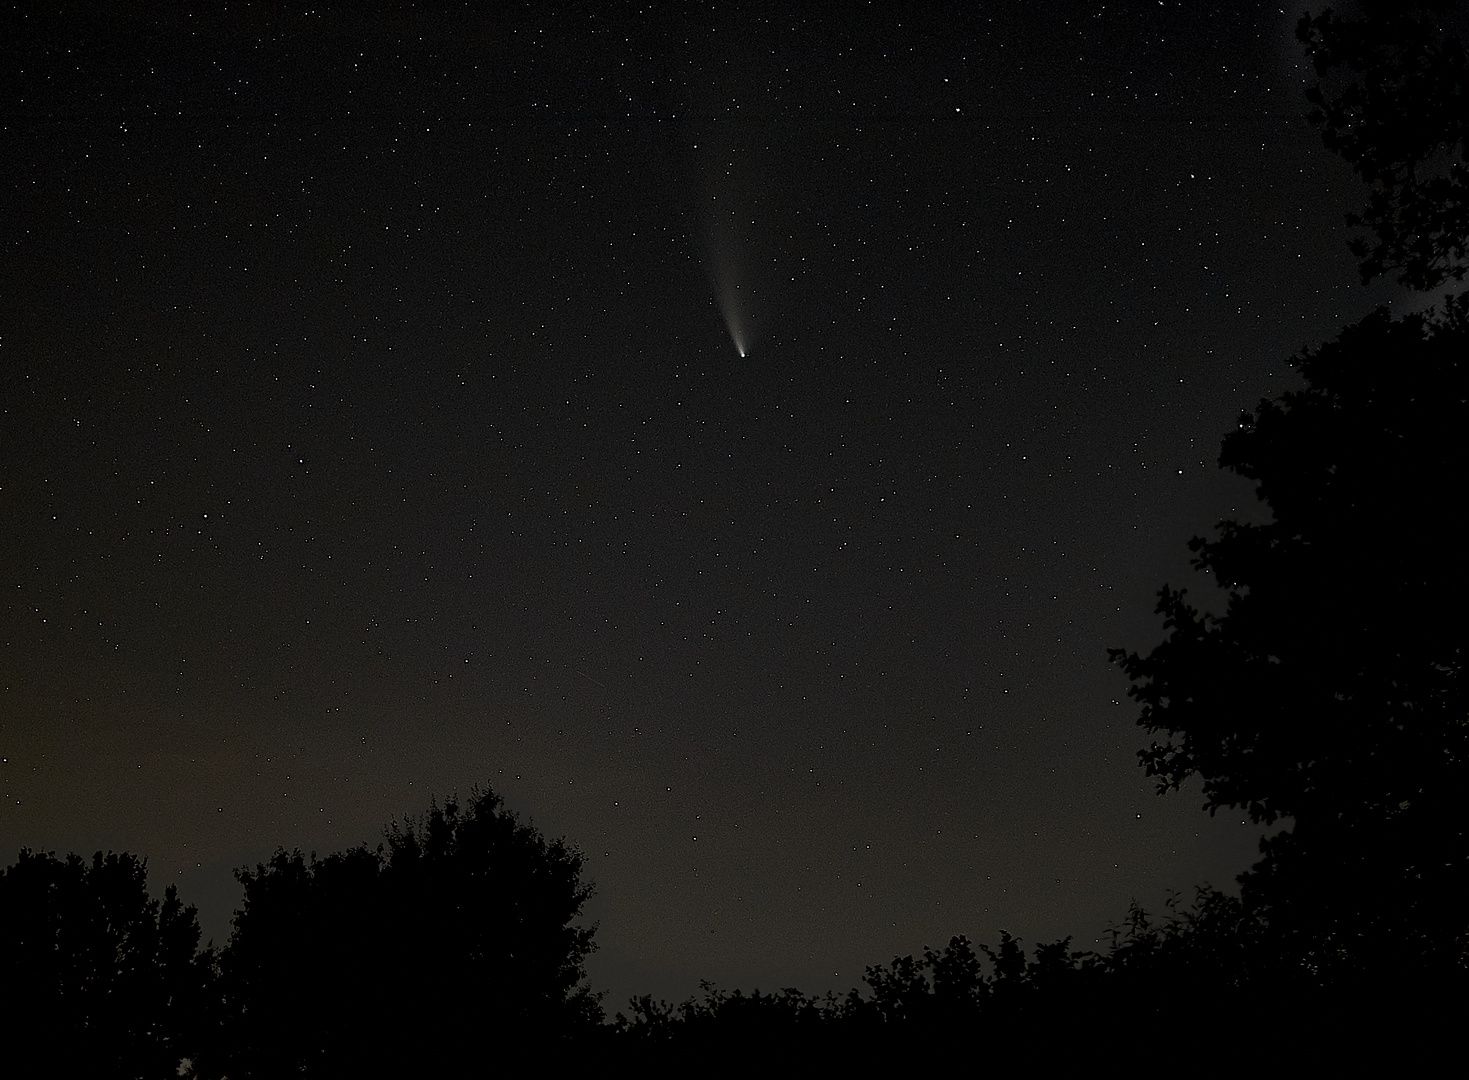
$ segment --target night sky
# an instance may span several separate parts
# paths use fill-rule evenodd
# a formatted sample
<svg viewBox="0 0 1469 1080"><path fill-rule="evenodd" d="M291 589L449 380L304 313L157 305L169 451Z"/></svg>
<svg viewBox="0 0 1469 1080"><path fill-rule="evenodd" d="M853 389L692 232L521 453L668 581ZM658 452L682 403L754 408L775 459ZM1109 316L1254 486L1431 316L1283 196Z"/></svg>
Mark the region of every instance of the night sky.
<svg viewBox="0 0 1469 1080"><path fill-rule="evenodd" d="M1254 859L1258 831L1231 814L1209 819L1196 788L1160 800L1134 758L1146 739L1105 649L1156 642L1155 589L1191 579L1186 541L1226 515L1259 516L1250 488L1216 469L1217 443L1243 410L1291 385L1290 358L1393 295L1361 287L1342 221L1363 192L1306 124L1295 5L1127 0L1112 3L819 5L428 5L101 5L84 15L8 10L0 27L0 851L116 849L146 854L154 891L174 882L221 945L240 894L231 871L282 846L324 853L379 836L386 822L487 781L536 826L584 850L600 927L590 980L615 1011L635 991L681 998L708 977L728 987L850 988L870 965L966 934L1094 942L1134 897L1156 909L1169 888L1227 884Z"/></svg>

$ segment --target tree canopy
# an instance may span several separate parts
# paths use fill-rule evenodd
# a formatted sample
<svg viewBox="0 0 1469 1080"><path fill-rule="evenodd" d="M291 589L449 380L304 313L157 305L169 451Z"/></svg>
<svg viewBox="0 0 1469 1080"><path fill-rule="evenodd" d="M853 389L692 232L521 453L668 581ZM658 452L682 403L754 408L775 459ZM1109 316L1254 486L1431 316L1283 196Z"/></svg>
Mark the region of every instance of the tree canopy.
<svg viewBox="0 0 1469 1080"><path fill-rule="evenodd" d="M160 903L147 892L145 862L130 854L96 853L89 862L72 853L63 859L22 849L15 864L0 871L0 966L9 994L5 1010L6 1056L11 1062L52 1059L54 1068L67 1075L152 1077L176 1075L182 1061L196 1052L200 1008L210 976L211 953L199 951L200 931L194 907L183 907L171 885Z"/></svg>
<svg viewBox="0 0 1469 1080"><path fill-rule="evenodd" d="M1241 808L1256 822L1290 826L1262 843L1263 860L1242 878L1245 898L1270 927L1274 948L1294 957L1295 975L1317 984L1380 976L1387 970L1469 972L1469 921L1460 899L1469 880L1469 830L1460 800L1469 778L1469 712L1464 693L1465 601L1458 491L1469 460L1469 377L1469 297L1447 297L1439 308L1396 318L1382 308L1296 360L1304 387L1258 405L1223 442L1220 465L1252 481L1271 518L1262 525L1225 520L1213 537L1193 539L1194 565L1224 591L1222 615L1195 607L1182 589L1163 586L1158 605L1168 636L1146 655L1113 649L1142 707L1139 724L1162 739L1141 752L1142 763L1165 791L1200 776L1208 809ZM1463 275L1469 220L1464 152L1468 118L1463 47L1447 28L1448 3L1426 2L1397 6L1369 2L1366 18L1305 17L1298 30L1322 77L1344 68L1347 85L1310 91L1324 139L1368 181L1372 202L1358 219L1377 239L1355 243L1366 278L1395 267L1406 284L1426 288Z"/></svg>
<svg viewBox="0 0 1469 1080"><path fill-rule="evenodd" d="M1146 656L1114 650L1142 704L1141 725L1166 737L1140 753L1147 770L1166 789L1200 775L1209 809L1243 807L1257 823L1289 818L1294 828L1270 840L1250 883L1276 906L1333 917L1364 935L1373 923L1382 949L1399 952L1411 927L1423 950L1443 950L1464 918L1451 909L1469 870L1469 852L1459 800L1469 778L1469 738L1463 684L1465 587L1454 493L1469 459L1461 433L1469 428L1464 364L1469 355L1469 303L1460 297L1439 313L1394 319L1381 310L1298 361L1305 388L1261 404L1224 442L1220 463L1254 482L1272 517L1264 525L1224 521L1213 539L1194 539L1195 566L1215 579L1227 596L1223 615L1192 607L1184 591L1163 587L1159 604L1169 636Z"/></svg>
<svg viewBox="0 0 1469 1080"><path fill-rule="evenodd" d="M363 845L322 858L279 850L269 862L238 872L245 896L230 943L221 956L221 1020L215 1053L206 1059L206 1073L235 1076L357 1076L410 1071L429 1060L453 1073L459 1063L508 1065L530 1054L545 1055L601 1021L597 999L583 984L583 961L593 948L593 929L575 924L592 889L581 880L582 856L559 839L552 842L505 810L494 792L476 789L464 805L452 798L423 817L392 826L376 849Z"/></svg>
<svg viewBox="0 0 1469 1080"><path fill-rule="evenodd" d="M1447 281L1461 281L1469 267L1469 69L1462 41L1454 32L1455 6L1452 0L1366 0L1366 18L1344 18L1329 10L1302 18L1297 31L1319 80L1308 92L1312 121L1320 128L1326 145L1350 164L1369 187L1368 205L1348 221L1370 232L1351 241L1366 281L1394 270L1408 287L1429 291Z"/></svg>

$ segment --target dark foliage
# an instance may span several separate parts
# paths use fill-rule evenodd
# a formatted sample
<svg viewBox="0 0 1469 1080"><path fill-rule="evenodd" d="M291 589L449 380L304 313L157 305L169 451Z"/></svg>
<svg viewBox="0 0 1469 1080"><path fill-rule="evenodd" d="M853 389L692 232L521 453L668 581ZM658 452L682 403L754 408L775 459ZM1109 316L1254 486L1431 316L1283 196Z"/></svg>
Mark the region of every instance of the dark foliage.
<svg viewBox="0 0 1469 1080"><path fill-rule="evenodd" d="M633 1000L630 1016L619 1013L604 1061L657 1075L749 1075L753 1070L774 1068L782 1074L849 1069L863 1073L918 1069L1032 1071L1092 1068L1099 1059L1155 1066L1174 1060L1203 1060L1214 1070L1362 1069L1387 1054L1396 1068L1434 1061L1429 1046L1451 1044L1459 1015L1457 998L1437 999L1396 984L1377 984L1364 993L1307 992L1287 980L1262 914L1237 898L1203 886L1187 907L1173 898L1160 918L1134 905L1102 950L1073 950L1069 938L1027 949L1007 933L993 949L956 936L942 952L931 949L866 969L867 991L813 998L789 988L776 994L721 991L706 983L702 995L675 1006L645 997Z"/></svg>
<svg viewBox="0 0 1469 1080"><path fill-rule="evenodd" d="M1113 651L1132 681L1145 729L1168 736L1141 753L1145 767L1166 789L1200 775L1209 809L1243 807L1257 823L1290 819L1294 827L1263 843L1265 858L1245 879L1246 897L1268 909L1276 932L1291 934L1310 979L1328 981L1385 969L1463 971L1469 924L1461 899L1469 882L1469 838L1461 799L1469 779L1469 728L1463 682L1466 591L1456 493L1469 462L1468 301L1451 299L1443 313L1393 319L1381 310L1298 362L1306 388L1259 406L1224 442L1220 464L1254 481L1272 516L1267 524L1222 523L1214 540L1194 539L1195 565L1226 591L1225 613L1216 617L1190 606L1183 591L1163 588L1159 605L1169 636L1147 656Z"/></svg>
<svg viewBox="0 0 1469 1080"><path fill-rule="evenodd" d="M1443 0L1367 0L1365 19L1344 19L1330 11L1302 18L1298 31L1320 81L1309 91L1312 121L1321 129L1326 146L1349 162L1369 187L1369 203L1348 222L1366 228L1373 238L1355 237L1351 249L1361 259L1364 281L1394 270L1405 285L1426 290L1465 276L1469 246L1469 68L1461 38L1454 34L1455 4Z"/></svg>
<svg viewBox="0 0 1469 1080"><path fill-rule="evenodd" d="M1063 1064L1082 1046L1108 1046L1127 1033L1145 1030L1153 1053L1195 1050L1219 1024L1233 1023L1259 1008L1240 948L1259 930L1238 899L1203 888L1187 910L1172 903L1165 919L1155 920L1135 906L1103 952L1073 950L1069 939L1037 946L1031 955L1007 932L995 948L974 945L959 935L941 951L930 949L865 969L866 990L812 999L790 988L778 994L723 992L705 983L703 995L674 1006L645 997L633 1000L631 1015L617 1014L621 1059L674 1068L694 1065L732 1075L766 1063L862 1069L911 1068L917 1054L965 1067L1033 1068L1040 1062ZM1226 1048L1213 1047L1215 1060L1231 1056Z"/></svg>
<svg viewBox="0 0 1469 1080"><path fill-rule="evenodd" d="M1163 791L1201 777L1207 809L1243 808L1255 822L1289 827L1262 842L1263 859L1243 877L1241 919L1225 938L1246 966L1229 978L1328 1012L1393 985L1395 1002L1457 1001L1469 972L1469 913L1460 900L1469 881L1469 830L1460 800L1469 776L1469 710L1464 695L1465 599L1456 495L1469 460L1462 432L1469 428L1469 299L1450 297L1441 310L1397 319L1380 310L1297 362L1305 388L1259 405L1222 444L1221 465L1252 481L1270 514L1265 524L1224 521L1213 538L1193 540L1194 564L1223 590L1223 614L1205 613L1167 585L1159 595L1167 638L1147 655L1112 651L1132 682L1143 728L1162 737L1140 755ZM1352 220L1374 236L1353 242L1366 279L1395 269L1407 285L1426 289L1463 276L1469 231L1469 173L1466 169L1469 74L1451 3L1365 3L1363 18L1344 19L1330 12L1303 19L1298 30L1321 80L1309 93L1327 145L1351 163L1370 188L1370 205ZM1209 937L1191 925L1189 955ZM1203 925L1222 926L1218 910Z"/></svg>
<svg viewBox="0 0 1469 1080"><path fill-rule="evenodd" d="M64 860L23 849L16 863L0 872L0 965L7 1002L0 1020L9 1064L37 1061L37 1075L153 1078L178 1075L180 1065L196 1051L200 1006L210 974L211 953L199 953L200 930L192 907L182 907L171 885L161 903L148 895L145 863L130 854L95 854L89 864L74 853Z"/></svg>
<svg viewBox="0 0 1469 1080"><path fill-rule="evenodd" d="M551 842L504 810L497 794L476 790L464 807L452 799L419 821L394 826L376 850L362 846L321 859L280 851L267 863L238 873L246 894L229 944L221 956L220 1021L203 1071L233 1077L410 1075L431 1064L436 1074L461 1075L464 1068L513 1068L531 1056L551 1062L602 1020L596 997L581 985L594 931L573 924L592 890L580 880L582 857L559 840Z"/></svg>

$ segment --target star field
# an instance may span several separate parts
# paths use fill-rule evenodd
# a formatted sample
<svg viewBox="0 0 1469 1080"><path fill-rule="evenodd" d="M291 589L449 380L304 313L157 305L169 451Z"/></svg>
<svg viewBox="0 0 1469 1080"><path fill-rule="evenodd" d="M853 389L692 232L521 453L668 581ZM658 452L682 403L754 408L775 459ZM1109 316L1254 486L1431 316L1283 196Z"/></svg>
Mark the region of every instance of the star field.
<svg viewBox="0 0 1469 1080"><path fill-rule="evenodd" d="M388 820L486 780L538 825L587 851L601 928L591 978L615 1009L632 992L682 996L707 977L728 985L850 987L869 964L955 935L1094 938L1136 898L1157 907L1165 888L1227 882L1253 859L1256 831L1199 813L1196 791L1159 801L1134 760L1142 738L1105 649L1154 639L1153 590L1190 578L1186 540L1227 514L1257 514L1249 489L1217 475L1217 442L1243 409L1286 388L1292 354L1391 295L1361 289L1340 225L1358 192L1304 123L1292 8L1146 2L1051 11L869 5L838 19L798 5L594 9L230 6L222 11L7 15L0 341L0 799L2 846L146 853L155 885L174 880L219 942L239 895L229 871L283 846L326 851L374 837ZM730 309L749 337L744 358L731 340Z"/></svg>

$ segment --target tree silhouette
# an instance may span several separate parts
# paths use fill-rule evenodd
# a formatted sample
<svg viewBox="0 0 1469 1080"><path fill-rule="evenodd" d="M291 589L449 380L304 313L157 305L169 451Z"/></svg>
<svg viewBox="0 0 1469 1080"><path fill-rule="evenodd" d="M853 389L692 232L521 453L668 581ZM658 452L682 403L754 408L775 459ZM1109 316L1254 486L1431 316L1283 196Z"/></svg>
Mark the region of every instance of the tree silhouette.
<svg viewBox="0 0 1469 1080"><path fill-rule="evenodd" d="M1465 643L1462 536L1453 507L1469 457L1462 434L1468 427L1469 302L1459 297L1442 311L1394 319L1381 310L1297 362L1306 387L1261 405L1224 440L1220 464L1255 482L1272 519L1263 525L1224 521L1214 539L1194 539L1195 565L1225 590L1226 606L1218 616L1189 605L1184 592L1164 586L1158 603L1169 636L1146 656L1114 650L1142 707L1140 725L1168 737L1140 754L1165 791L1198 774L1210 809L1241 807L1259 824L1289 819L1294 827L1262 843L1265 858L1241 881L1276 931L1293 937L1306 977L1329 981L1372 969L1463 969L1469 922L1461 900L1469 878L1469 847L1461 801L1469 775L1469 729L1463 683Z"/></svg>
<svg viewBox="0 0 1469 1080"><path fill-rule="evenodd" d="M1326 146L1348 161L1369 186L1369 204L1348 223L1368 228L1374 239L1354 238L1351 249L1361 260L1364 281L1396 269L1403 284L1423 291L1465 276L1469 251L1469 69L1462 41L1451 32L1452 0L1366 0L1366 18L1345 20L1328 9L1318 17L1304 16L1297 30L1320 80L1307 94L1313 106L1311 120L1321 129Z"/></svg>
<svg viewBox="0 0 1469 1080"><path fill-rule="evenodd" d="M1252 480L1271 517L1267 523L1222 522L1214 539L1193 539L1194 565L1225 591L1222 614L1202 611L1165 584L1158 603L1168 637L1147 655L1112 650L1131 680L1143 728L1166 736L1139 755L1162 790L1202 777L1207 809L1241 808L1257 823L1288 823L1290 828L1262 842L1263 860L1241 879L1249 919L1269 943L1256 954L1257 968L1317 989L1401 977L1418 986L1427 972L1462 979L1469 970L1469 916L1460 899L1469 880L1469 834L1460 802L1469 774L1469 722L1463 685L1465 589L1455 497L1469 460L1462 432L1469 428L1469 297L1447 298L1441 309L1395 319L1382 309L1296 361L1305 387L1258 406L1223 443L1220 465ZM1364 18L1304 17L1297 29L1321 81L1308 93L1326 144L1350 163L1369 185L1369 207L1351 220L1375 236L1352 242L1366 280L1393 268L1409 286L1427 289L1464 276L1469 231L1469 64L1450 26L1454 5L1437 0L1367 1Z"/></svg>
<svg viewBox="0 0 1469 1080"><path fill-rule="evenodd" d="M436 1074L515 1066L536 1055L555 1055L600 1023L598 1000L583 985L583 961L593 947L593 930L573 924L592 890L580 880L582 856L559 840L549 842L502 807L500 796L477 788L462 808L456 798L432 807L424 818L392 826L377 849L361 846L320 859L279 850L269 862L237 873L246 893L230 942L221 958L223 1015L206 1071L231 1077L405 1075L429 1065Z"/></svg>
<svg viewBox="0 0 1469 1080"><path fill-rule="evenodd" d="M47 1062L43 1071L55 1075L145 1077L178 1076L181 1064L196 1052L197 1010L205 997L211 953L198 954L200 931L194 907L183 908L172 885L161 903L147 894L145 862L129 854L96 853L89 864L73 853L64 860L22 849L16 863L0 872L0 968L7 991L5 1055L13 1065L28 1059Z"/></svg>

